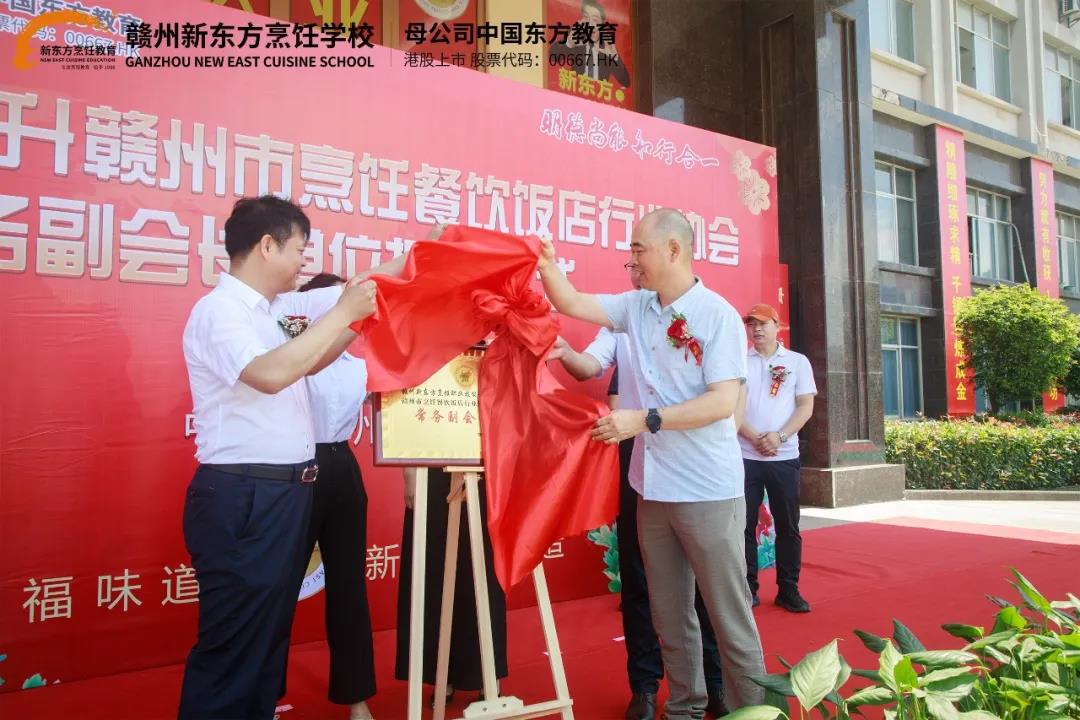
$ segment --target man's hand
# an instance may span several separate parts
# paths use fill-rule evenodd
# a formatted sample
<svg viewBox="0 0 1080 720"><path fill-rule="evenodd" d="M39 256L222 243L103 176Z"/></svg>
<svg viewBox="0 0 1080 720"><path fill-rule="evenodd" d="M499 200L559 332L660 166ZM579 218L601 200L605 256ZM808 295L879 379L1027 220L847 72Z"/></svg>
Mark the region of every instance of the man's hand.
<svg viewBox="0 0 1080 720"><path fill-rule="evenodd" d="M760 434L755 444L756 449L762 454L766 456L775 456L781 444L778 432L774 431L764 433Z"/></svg>
<svg viewBox="0 0 1080 720"><path fill-rule="evenodd" d="M543 237L541 240L540 252L537 269L543 271L550 267L554 267L555 263L555 252L553 244L549 238Z"/></svg>
<svg viewBox="0 0 1080 720"><path fill-rule="evenodd" d="M353 321L361 320L373 314L376 308L377 285L372 281L353 278L347 284L337 304L342 307Z"/></svg>
<svg viewBox="0 0 1080 720"><path fill-rule="evenodd" d="M546 361L562 360L566 355L570 347L566 340L562 337L558 336L552 348L549 352L546 358Z"/></svg>
<svg viewBox="0 0 1080 720"><path fill-rule="evenodd" d="M416 478L415 469L409 468L404 474L404 504L407 509L413 509L415 504L416 488ZM412 469L412 472L407 471Z"/></svg>
<svg viewBox="0 0 1080 720"><path fill-rule="evenodd" d="M623 440L635 437L648 429L645 422L646 410L614 410L609 415L599 418L592 433L592 438L609 444L616 444Z"/></svg>

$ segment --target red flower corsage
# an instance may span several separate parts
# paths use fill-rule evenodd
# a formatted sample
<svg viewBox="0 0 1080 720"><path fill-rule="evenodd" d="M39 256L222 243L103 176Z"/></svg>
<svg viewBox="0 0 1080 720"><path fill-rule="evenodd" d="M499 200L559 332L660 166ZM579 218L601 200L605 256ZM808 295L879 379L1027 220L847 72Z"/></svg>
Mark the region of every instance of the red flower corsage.
<svg viewBox="0 0 1080 720"><path fill-rule="evenodd" d="M690 333L685 316L679 313L674 313L673 320L667 331L667 337L670 344L677 349L684 349L684 360L688 360L691 353L699 367L702 363L703 352L699 341Z"/></svg>
<svg viewBox="0 0 1080 720"><path fill-rule="evenodd" d="M282 315L278 320L279 324L290 338L295 338L305 330L310 324L307 316L299 315Z"/></svg>
<svg viewBox="0 0 1080 720"><path fill-rule="evenodd" d="M769 395L775 397L787 377L791 375L791 371L787 370L784 366L770 366L769 368L772 381Z"/></svg>

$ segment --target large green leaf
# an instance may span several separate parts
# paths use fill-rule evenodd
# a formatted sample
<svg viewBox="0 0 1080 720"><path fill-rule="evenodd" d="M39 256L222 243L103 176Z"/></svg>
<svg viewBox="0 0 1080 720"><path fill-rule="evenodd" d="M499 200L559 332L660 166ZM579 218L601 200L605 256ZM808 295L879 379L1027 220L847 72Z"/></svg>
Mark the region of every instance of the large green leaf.
<svg viewBox="0 0 1080 720"><path fill-rule="evenodd" d="M837 646L837 641L833 640L825 646L809 654L794 666L790 673L791 684L795 695L804 709L809 710L817 706L834 687L841 670L840 659Z"/></svg>
<svg viewBox="0 0 1080 720"><path fill-rule="evenodd" d="M977 677L970 674L937 679L924 685L927 693L942 697L952 702L958 702L970 695L977 681ZM956 669L937 671L940 672L956 672Z"/></svg>
<svg viewBox="0 0 1080 720"><path fill-rule="evenodd" d="M959 715L960 720L1002 720L996 715L984 710L972 710L974 711L961 712Z"/></svg>
<svg viewBox="0 0 1080 720"><path fill-rule="evenodd" d="M1080 633L1071 633L1069 634L1063 634L1058 636L1058 638L1063 644L1071 646L1071 647L1080 648Z"/></svg>
<svg viewBox="0 0 1080 720"><path fill-rule="evenodd" d="M836 684L833 689L835 691L839 691L849 680L852 674L852 668L841 655L839 659L840 661L841 669Z"/></svg>
<svg viewBox="0 0 1080 720"><path fill-rule="evenodd" d="M1052 613L1052 609L1048 600L1019 572L1015 569L1011 569L1017 580L1016 586L1024 598L1035 607L1048 614Z"/></svg>
<svg viewBox="0 0 1080 720"><path fill-rule="evenodd" d="M1055 663L1047 663L1044 668L1048 678L1053 682L1059 685L1063 685L1068 677L1068 673L1062 665Z"/></svg>
<svg viewBox="0 0 1080 720"><path fill-rule="evenodd" d="M946 632L955 637L972 641L976 640L984 636L985 632L984 627L959 624L946 624L941 626Z"/></svg>
<svg viewBox="0 0 1080 720"><path fill-rule="evenodd" d="M868 649L875 653L879 653L884 649L887 642L884 638L862 630L857 629L853 631Z"/></svg>
<svg viewBox="0 0 1080 720"><path fill-rule="evenodd" d="M994 628L994 632L1001 632L1010 628L1021 630L1027 627L1029 623L1014 606L1009 606L998 612L996 616L996 622Z"/></svg>
<svg viewBox="0 0 1080 720"><path fill-rule="evenodd" d="M924 651L927 649L910 630L902 623L898 620L892 619L894 630L893 637L900 651L905 654Z"/></svg>
<svg viewBox="0 0 1080 720"><path fill-rule="evenodd" d="M896 700L896 694L888 688L879 686L871 686L858 691L848 698L847 702L849 706L872 705L882 705L887 704Z"/></svg>
<svg viewBox="0 0 1080 720"><path fill-rule="evenodd" d="M772 690L766 689L765 694L765 704L775 707L781 710L785 716L790 712L790 705L788 699L788 697Z"/></svg>
<svg viewBox="0 0 1080 720"><path fill-rule="evenodd" d="M1013 637L1018 633L1015 629L1008 630L991 634L969 644L963 650L968 651L980 649L990 646Z"/></svg>
<svg viewBox="0 0 1080 720"><path fill-rule="evenodd" d="M753 682L767 690L772 691L787 697L794 697L795 695L788 674L771 674L763 676L749 676L749 679Z"/></svg>
<svg viewBox="0 0 1080 720"><path fill-rule="evenodd" d="M875 670L869 670L855 669L853 671L853 675L868 679L877 684L882 684L883 682L880 672Z"/></svg>
<svg viewBox="0 0 1080 720"><path fill-rule="evenodd" d="M918 676L909 657L904 657L894 667L893 674L900 689L907 690L918 686Z"/></svg>
<svg viewBox="0 0 1080 720"><path fill-rule="evenodd" d="M1008 677L998 678L1003 685L1030 693L1070 692L1069 690L1056 684L1038 681L1031 681Z"/></svg>
<svg viewBox="0 0 1080 720"><path fill-rule="evenodd" d="M766 705L759 706L749 706L737 709L725 716L726 720L774 720L782 715L782 711L778 708Z"/></svg>
<svg viewBox="0 0 1080 720"><path fill-rule="evenodd" d="M895 678L894 671L897 665L903 657L895 648L890 641L886 641L886 644L879 656L879 670L882 682L891 689L895 690L899 689Z"/></svg>
<svg viewBox="0 0 1080 720"><path fill-rule="evenodd" d="M931 668L957 667L979 662L978 656L969 652L954 650L928 651L909 653L907 656L911 661Z"/></svg>
<svg viewBox="0 0 1080 720"><path fill-rule="evenodd" d="M964 677L974 679L971 668L965 667L955 667L933 670L920 678L920 685L925 686L929 684L957 677Z"/></svg>
<svg viewBox="0 0 1080 720"><path fill-rule="evenodd" d="M928 695L925 699L927 709L931 716L937 720L959 720L959 712L951 702L939 696L932 695Z"/></svg>

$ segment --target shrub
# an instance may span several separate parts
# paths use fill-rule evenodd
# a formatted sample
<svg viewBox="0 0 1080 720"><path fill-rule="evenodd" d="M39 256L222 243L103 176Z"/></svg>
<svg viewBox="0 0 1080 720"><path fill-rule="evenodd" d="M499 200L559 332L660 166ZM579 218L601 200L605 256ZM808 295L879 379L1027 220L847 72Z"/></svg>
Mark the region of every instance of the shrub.
<svg viewBox="0 0 1080 720"><path fill-rule="evenodd" d="M912 489L973 489L984 490L1043 489L1067 487L1080 483L1080 425L1068 416L1025 414L1021 418L1027 425L984 416L976 419L908 422L887 422L885 427L886 462L906 464L906 485Z"/></svg>
<svg viewBox="0 0 1080 720"><path fill-rule="evenodd" d="M957 301L956 330L968 353L970 366L974 369L976 386L986 390L992 410L997 411L1006 399L1026 401L1035 399L1063 381L1069 373L1080 341L1080 321L1061 300L1047 298L1028 285L1002 286L980 291L973 296Z"/></svg>
<svg viewBox="0 0 1080 720"><path fill-rule="evenodd" d="M1080 599L1070 593L1067 600L1050 602L1014 569L1015 583L1022 601L1018 606L993 597L989 598L1000 608L989 631L980 626L949 624L941 626L951 635L968 642L960 649L928 650L904 624L894 619L891 639L856 629L855 634L879 658L878 667L854 671L838 652L837 639L808 655L784 673L750 678L766 690L766 705L740 708L728 716L728 720L774 720L780 717L810 719L815 709L824 720L850 720L855 714L864 717L862 707L883 706L882 713L887 720L1066 720L1080 716ZM871 680L872 684L860 689L846 688L853 676ZM794 699L798 714L790 712L789 699Z"/></svg>

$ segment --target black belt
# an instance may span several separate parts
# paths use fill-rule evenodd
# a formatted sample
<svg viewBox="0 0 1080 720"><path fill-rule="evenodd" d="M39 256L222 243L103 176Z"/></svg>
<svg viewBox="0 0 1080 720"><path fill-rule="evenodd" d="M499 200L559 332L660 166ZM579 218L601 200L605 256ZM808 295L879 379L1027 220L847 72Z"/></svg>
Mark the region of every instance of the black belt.
<svg viewBox="0 0 1080 720"><path fill-rule="evenodd" d="M333 451L342 450L349 450L349 442L345 440L342 441L326 443L317 443L317 448L327 448Z"/></svg>
<svg viewBox="0 0 1080 720"><path fill-rule="evenodd" d="M292 464L204 464L200 467L228 474L284 481L297 481L305 483L315 482L319 466L310 461L302 463Z"/></svg>

